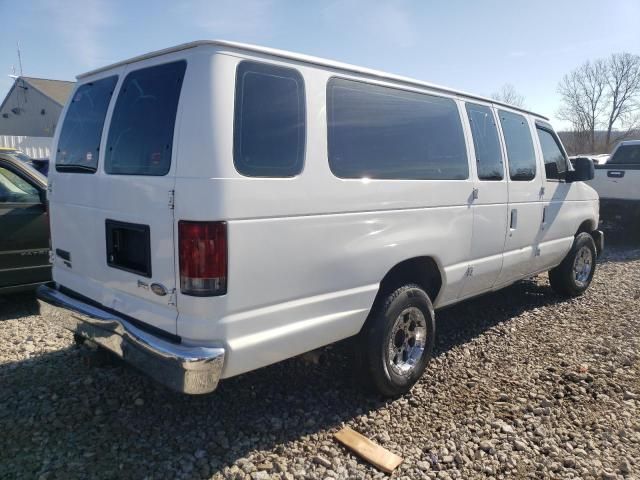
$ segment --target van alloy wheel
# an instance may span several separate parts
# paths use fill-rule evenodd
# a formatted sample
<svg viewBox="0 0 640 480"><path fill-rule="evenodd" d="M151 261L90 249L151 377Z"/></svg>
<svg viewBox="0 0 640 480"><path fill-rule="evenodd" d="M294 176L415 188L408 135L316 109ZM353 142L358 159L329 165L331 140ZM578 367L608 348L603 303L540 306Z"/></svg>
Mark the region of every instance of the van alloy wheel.
<svg viewBox="0 0 640 480"><path fill-rule="evenodd" d="M592 251L584 245L578 252L575 258L573 268L574 277L577 284L582 287L586 285L590 277L592 266Z"/></svg>
<svg viewBox="0 0 640 480"><path fill-rule="evenodd" d="M595 243L593 238L589 233L581 232L575 238L573 245L561 264L549 271L549 279L552 289L557 293L564 296L573 297L580 295L586 291L592 280L597 268L596 261L597 252Z"/></svg>
<svg viewBox="0 0 640 480"><path fill-rule="evenodd" d="M435 335L435 317L432 303L428 295L420 285L408 283L394 289L382 287L386 292L376 301L364 326L354 345L355 349L355 364L359 381L387 397L393 397L407 393L423 374L433 352Z"/></svg>
<svg viewBox="0 0 640 480"><path fill-rule="evenodd" d="M411 373L419 362L422 357L425 347L427 335L426 321L424 315L420 309L416 307L410 307L403 310L397 318L392 328L388 344L387 352L389 365L396 374L401 376L405 376Z"/></svg>

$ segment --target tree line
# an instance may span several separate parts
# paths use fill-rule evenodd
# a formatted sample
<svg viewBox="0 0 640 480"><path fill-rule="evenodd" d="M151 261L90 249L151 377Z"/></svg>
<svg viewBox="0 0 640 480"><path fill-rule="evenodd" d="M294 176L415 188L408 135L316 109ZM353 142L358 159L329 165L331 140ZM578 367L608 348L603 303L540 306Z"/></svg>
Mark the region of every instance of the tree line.
<svg viewBox="0 0 640 480"><path fill-rule="evenodd" d="M640 138L640 56L628 53L617 53L605 58L586 62L564 76L558 86L561 102L557 115L559 119L566 121L570 126L570 130L561 134L566 147L571 154L584 153L609 153L617 142L633 137ZM524 97L510 84L506 84L490 96L494 99L518 106L524 106Z"/></svg>
<svg viewBox="0 0 640 480"><path fill-rule="evenodd" d="M571 125L572 145L566 146L575 153L609 153L616 142L638 134L640 127L640 56L627 53L618 53L604 59L588 61L564 76L558 87L561 98L561 105L557 116Z"/></svg>

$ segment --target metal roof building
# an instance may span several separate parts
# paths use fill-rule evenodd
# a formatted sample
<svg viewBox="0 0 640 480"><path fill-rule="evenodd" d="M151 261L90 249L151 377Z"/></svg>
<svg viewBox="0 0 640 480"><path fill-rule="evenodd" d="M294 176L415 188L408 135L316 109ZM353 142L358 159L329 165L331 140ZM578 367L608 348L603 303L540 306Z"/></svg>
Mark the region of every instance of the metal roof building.
<svg viewBox="0 0 640 480"><path fill-rule="evenodd" d="M53 137L60 113L74 85L74 82L21 76L16 78L14 83L0 106L0 135L39 137Z"/></svg>

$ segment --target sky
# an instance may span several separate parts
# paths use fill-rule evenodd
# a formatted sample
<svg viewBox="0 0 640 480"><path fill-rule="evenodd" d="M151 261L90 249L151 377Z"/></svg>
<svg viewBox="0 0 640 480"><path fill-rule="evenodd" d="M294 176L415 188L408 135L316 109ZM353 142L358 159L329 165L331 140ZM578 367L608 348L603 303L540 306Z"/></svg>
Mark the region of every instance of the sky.
<svg viewBox="0 0 640 480"><path fill-rule="evenodd" d="M16 43L20 45L24 76L71 80L80 73L143 53L198 39L224 39L283 49L376 69L487 96L507 82L525 97L525 107L551 118L556 128L565 126L556 117L560 100L556 89L562 76L586 61L621 52L640 54L640 0L442 0L438 1L378 0L195 0L175 1L153 0L0 0L0 16L3 26L0 42L0 101L12 85L12 66L19 73Z"/></svg>

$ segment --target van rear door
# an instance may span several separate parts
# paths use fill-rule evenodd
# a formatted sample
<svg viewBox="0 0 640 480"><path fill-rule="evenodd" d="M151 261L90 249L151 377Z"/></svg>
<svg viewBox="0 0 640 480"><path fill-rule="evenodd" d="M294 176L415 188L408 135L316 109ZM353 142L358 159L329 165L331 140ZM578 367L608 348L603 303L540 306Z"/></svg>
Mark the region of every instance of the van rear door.
<svg viewBox="0 0 640 480"><path fill-rule="evenodd" d="M107 307L175 335L177 312L174 293L176 287L173 202L177 151L174 133L186 64L185 60L169 61L155 58L151 63L129 65L99 79L79 85L67 110L57 143L55 169L51 177L52 190L50 194L54 261L54 281Z"/></svg>

